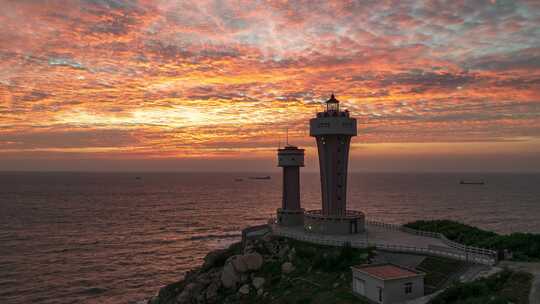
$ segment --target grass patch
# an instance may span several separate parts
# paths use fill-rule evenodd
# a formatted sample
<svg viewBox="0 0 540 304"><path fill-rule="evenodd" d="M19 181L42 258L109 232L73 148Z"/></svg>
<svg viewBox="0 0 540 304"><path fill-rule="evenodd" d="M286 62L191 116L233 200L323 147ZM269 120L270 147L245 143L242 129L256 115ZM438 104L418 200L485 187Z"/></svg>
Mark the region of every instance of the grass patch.
<svg viewBox="0 0 540 304"><path fill-rule="evenodd" d="M417 269L426 273L424 280L426 294L432 293L436 290L441 288L451 277L463 270L468 265L460 261L455 260L441 257L434 257L428 256L423 260L421 264L417 266Z"/></svg>
<svg viewBox="0 0 540 304"><path fill-rule="evenodd" d="M417 221L405 224L404 226L414 229L442 233L449 239L465 245L486 248L496 250L500 250L507 249L513 252L513 260L524 261L540 261L540 234L524 233L513 233L509 235L500 235L494 232L489 231L457 222L448 220L432 220L430 221Z"/></svg>
<svg viewBox="0 0 540 304"><path fill-rule="evenodd" d="M456 283L431 300L430 304L501 304L505 303L528 304L528 298L531 286L532 278L531 274L524 272L516 272L508 270L504 270L487 278L480 279L469 283Z"/></svg>

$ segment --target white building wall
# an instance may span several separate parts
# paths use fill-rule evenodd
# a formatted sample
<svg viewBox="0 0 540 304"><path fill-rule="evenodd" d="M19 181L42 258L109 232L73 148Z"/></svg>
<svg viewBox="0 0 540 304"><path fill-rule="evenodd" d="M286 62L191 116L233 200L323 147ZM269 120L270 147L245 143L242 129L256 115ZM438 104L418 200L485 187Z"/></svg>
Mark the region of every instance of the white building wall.
<svg viewBox="0 0 540 304"><path fill-rule="evenodd" d="M424 296L424 290L423 277L419 276L418 277L408 278L403 279L389 280L385 281L384 297L384 304L395 303L401 302L406 300L410 300ZM412 292L408 294L405 291L405 283L412 283Z"/></svg>
<svg viewBox="0 0 540 304"><path fill-rule="evenodd" d="M361 295L377 303L385 303L379 301L379 288L382 288L384 292L384 282L360 272L353 271L353 292L357 294ZM361 284L354 284L355 280L359 280L364 282L363 295L361 288L359 288ZM384 301L384 294L383 299Z"/></svg>
<svg viewBox="0 0 540 304"><path fill-rule="evenodd" d="M381 280L353 269L353 277L352 288L354 293L365 297L376 303L389 304L396 303L421 297L424 295L424 284L423 276L418 276L410 278L387 280ZM409 282L412 283L412 292L408 294L405 293L405 283ZM382 289L382 301L379 300L379 289ZM357 279L364 282L362 289L362 283L358 283Z"/></svg>

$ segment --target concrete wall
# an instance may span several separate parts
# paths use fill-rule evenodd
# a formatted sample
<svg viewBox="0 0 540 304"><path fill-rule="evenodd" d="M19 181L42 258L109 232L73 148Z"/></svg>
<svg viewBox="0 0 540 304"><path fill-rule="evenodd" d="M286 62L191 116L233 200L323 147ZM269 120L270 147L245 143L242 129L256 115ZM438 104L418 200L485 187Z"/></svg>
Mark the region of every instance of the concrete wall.
<svg viewBox="0 0 540 304"><path fill-rule="evenodd" d="M309 232L324 234L352 234L364 232L365 227L364 225L365 219L362 217L351 219L337 219L331 220L304 216L304 226L306 231Z"/></svg>
<svg viewBox="0 0 540 304"><path fill-rule="evenodd" d="M304 224L304 216L303 211L302 209L298 210L291 211L287 210L279 209L277 211L277 222L279 225L286 226L303 226Z"/></svg>

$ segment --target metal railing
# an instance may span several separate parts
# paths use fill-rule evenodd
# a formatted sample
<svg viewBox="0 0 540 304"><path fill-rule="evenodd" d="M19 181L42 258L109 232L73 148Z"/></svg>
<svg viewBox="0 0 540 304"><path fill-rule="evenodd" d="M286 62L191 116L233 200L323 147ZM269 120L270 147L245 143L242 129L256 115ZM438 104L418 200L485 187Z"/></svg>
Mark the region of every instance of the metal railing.
<svg viewBox="0 0 540 304"><path fill-rule="evenodd" d="M465 246L447 239L441 234L420 231L419 235L440 238L449 248L437 246L420 247L405 245L374 242L369 242L361 240L353 240L338 236L329 236L312 234L308 234L302 231L297 231L281 228L271 219L269 222L273 234L279 236L291 238L300 241L323 245L336 246L343 246L348 243L355 248L360 248L375 247L376 249L397 252L424 254L449 258L470 262L489 265L494 265L497 261L497 256L495 251L475 247ZM375 225L399 231L404 231L396 228L402 226L371 221L367 225ZM409 230L404 232L414 233Z"/></svg>
<svg viewBox="0 0 540 304"><path fill-rule="evenodd" d="M418 230L407 227L401 225L384 223L383 222L375 221L369 220L371 221L366 221L366 224L385 228L391 230L406 232L407 233L427 237L438 238L450 247L464 251L470 254L475 254L488 255L497 258L497 252L493 250L472 246L464 245L454 241L449 240L446 236L440 233Z"/></svg>

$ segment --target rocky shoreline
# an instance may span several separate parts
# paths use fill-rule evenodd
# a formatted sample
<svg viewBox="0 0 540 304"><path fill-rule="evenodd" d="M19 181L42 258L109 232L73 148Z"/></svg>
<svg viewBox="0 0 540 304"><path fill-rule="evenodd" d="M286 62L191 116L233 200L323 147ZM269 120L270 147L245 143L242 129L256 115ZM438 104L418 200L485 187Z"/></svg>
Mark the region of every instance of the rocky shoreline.
<svg viewBox="0 0 540 304"><path fill-rule="evenodd" d="M269 293L265 291L266 279L263 275L258 275L265 264L270 264L280 263L282 276L286 276L294 270L293 260L295 255L295 249L290 246L288 240L267 235L260 238L232 244L229 248L210 252L205 256L203 265L188 272L183 280L163 287L156 295L146 302L150 304L182 304L195 303L199 304L212 303L240 303L249 297L261 298L268 297Z"/></svg>

